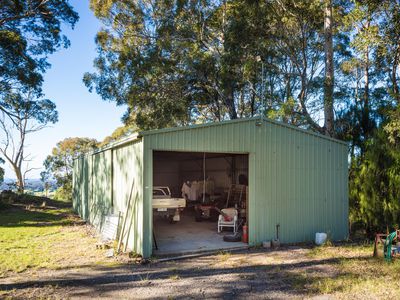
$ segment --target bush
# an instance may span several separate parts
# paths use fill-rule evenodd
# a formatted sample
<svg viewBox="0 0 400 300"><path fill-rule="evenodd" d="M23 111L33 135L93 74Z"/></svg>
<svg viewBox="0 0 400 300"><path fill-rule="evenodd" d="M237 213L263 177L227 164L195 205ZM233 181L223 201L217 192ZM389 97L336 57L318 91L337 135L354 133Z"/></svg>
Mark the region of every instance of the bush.
<svg viewBox="0 0 400 300"><path fill-rule="evenodd" d="M53 199L61 201L66 201L71 202L72 200L72 189L67 185L59 187L59 188L55 191Z"/></svg>
<svg viewBox="0 0 400 300"><path fill-rule="evenodd" d="M382 130L378 130L371 140L363 157L360 157L354 164L350 173L350 220L358 225L364 224L368 235L372 237L375 231L386 231L386 228L390 229L398 227L400 220L400 151L399 146L390 142L386 133Z"/></svg>
<svg viewBox="0 0 400 300"><path fill-rule="evenodd" d="M14 203L15 199L14 193L11 191L9 191L5 190L0 193L0 211L3 210L10 208L12 203Z"/></svg>

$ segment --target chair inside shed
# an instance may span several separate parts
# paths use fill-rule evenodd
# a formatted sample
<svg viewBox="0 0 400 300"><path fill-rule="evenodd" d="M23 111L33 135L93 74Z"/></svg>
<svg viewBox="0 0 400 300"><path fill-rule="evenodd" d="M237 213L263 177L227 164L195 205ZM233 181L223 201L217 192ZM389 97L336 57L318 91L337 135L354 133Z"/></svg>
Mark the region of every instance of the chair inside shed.
<svg viewBox="0 0 400 300"><path fill-rule="evenodd" d="M236 238L240 237L243 224L248 223L248 176L249 172L248 159L248 154L154 151L153 158L153 253L160 255L181 254L212 250L248 247L243 241L230 242L224 241L224 236L233 236L234 230L238 231ZM225 208L234 208L228 212L234 211L237 216L231 218L226 213ZM175 207L179 203L184 203L184 207Z"/></svg>

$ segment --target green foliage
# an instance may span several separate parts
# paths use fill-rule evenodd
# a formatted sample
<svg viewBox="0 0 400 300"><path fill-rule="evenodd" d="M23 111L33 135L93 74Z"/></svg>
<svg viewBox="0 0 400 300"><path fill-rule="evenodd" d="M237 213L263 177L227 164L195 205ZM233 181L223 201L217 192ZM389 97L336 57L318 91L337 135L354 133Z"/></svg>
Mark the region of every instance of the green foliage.
<svg viewBox="0 0 400 300"><path fill-rule="evenodd" d="M61 47L69 47L69 40L61 33L61 24L64 23L73 27L79 17L69 4L67 0L52 0L48 1L36 0L24 0L18 1L6 0L0 2L0 108L2 108L2 97L3 93L8 93L12 89L18 88L20 90L35 90L39 93L43 81L42 74L50 65L47 61L47 56Z"/></svg>
<svg viewBox="0 0 400 300"><path fill-rule="evenodd" d="M22 170L27 156L24 152L26 134L37 131L47 124L57 122L58 118L54 103L47 99L41 99L43 96L42 92L43 74L50 66L47 59L49 54L53 53L60 48L69 46L69 41L61 32L61 24L73 27L79 17L66 0L24 0L18 1L6 0L0 2L0 113L2 134L1 153L15 171L19 193L24 191L24 175L28 170ZM31 120L36 121L36 125L29 127Z"/></svg>
<svg viewBox="0 0 400 300"><path fill-rule="evenodd" d="M128 125L130 124L126 125L116 128L111 135L106 137L99 145L99 147L102 147L107 145L108 144L116 141L132 134L138 130L136 126L137 125Z"/></svg>
<svg viewBox="0 0 400 300"><path fill-rule="evenodd" d="M72 185L73 163L73 159L89 151L97 148L98 143L95 139L85 138L77 138L67 138L57 143L56 147L52 148L52 154L48 156L44 162L44 164L47 174L45 176L49 174L56 179L59 189L57 189L55 197L61 200L72 200Z"/></svg>
<svg viewBox="0 0 400 300"><path fill-rule="evenodd" d="M322 69L315 67L323 62L323 2L314 0L253 2L249 1L205 1L201 2L181 1L145 1L139 2L111 1L91 1L91 7L95 14L104 24L105 28L97 34L98 56L95 61L96 72L85 74L84 81L91 91L95 90L104 100L115 101L118 105L127 104L129 108L125 116L135 121L140 129L158 128L168 126L252 116L263 112L265 107L269 111L290 111L282 118L280 113L273 116L296 125L305 125L322 130L313 117L322 104L320 95L323 82ZM290 99L295 99L295 105L287 104Z"/></svg>
<svg viewBox="0 0 400 300"><path fill-rule="evenodd" d="M18 92L12 92L5 95L1 104L3 109L7 111L6 115L11 121L14 124L18 127L18 123L23 123L22 120L34 121L40 124L46 125L50 123L55 124L58 120L58 114L55 103L48 99L43 99L37 98L38 94L37 93L29 92L25 94Z"/></svg>
<svg viewBox="0 0 400 300"><path fill-rule="evenodd" d="M53 198L56 200L63 201L72 202L72 182L68 181L67 181L55 191Z"/></svg>
<svg viewBox="0 0 400 300"><path fill-rule="evenodd" d="M387 226L390 228L397 227L400 222L400 143L394 144L389 141L386 131L378 130L370 141L364 156L355 161L352 169L350 187L351 221L355 222L360 221L364 223L369 231L377 230L386 231Z"/></svg>

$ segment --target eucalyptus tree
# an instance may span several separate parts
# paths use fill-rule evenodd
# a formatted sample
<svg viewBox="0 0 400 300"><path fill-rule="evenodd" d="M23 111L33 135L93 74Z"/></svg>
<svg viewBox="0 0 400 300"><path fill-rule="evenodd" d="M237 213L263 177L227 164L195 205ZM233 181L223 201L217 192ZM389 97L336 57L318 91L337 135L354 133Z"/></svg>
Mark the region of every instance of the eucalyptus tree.
<svg viewBox="0 0 400 300"><path fill-rule="evenodd" d="M45 128L48 124L52 124L58 121L58 115L55 104L51 101L47 99L37 99L37 94L30 92L26 94L18 93L8 94L3 100L3 106L6 112L0 112L0 130L2 133L0 140L0 153L10 165L16 176L18 192L23 193L26 174L33 170L29 165L31 159L30 155L26 150L27 137L32 134Z"/></svg>
<svg viewBox="0 0 400 300"><path fill-rule="evenodd" d="M50 65L46 57L61 47L69 47L69 42L65 35L62 34L61 27L63 23L72 27L74 26L78 19L78 15L70 5L68 0L2 0L0 3L0 110L7 114L11 113L6 108L4 103L6 95L17 91L26 92L34 90L40 93L43 80L42 74Z"/></svg>
<svg viewBox="0 0 400 300"><path fill-rule="evenodd" d="M76 138L67 138L57 143L50 155L48 155L43 164L45 168L45 172L42 172L44 176L48 176L55 179L57 183L58 189L56 195L65 200L72 200L72 187L73 165L74 158L98 147L98 143L95 139L74 137Z"/></svg>

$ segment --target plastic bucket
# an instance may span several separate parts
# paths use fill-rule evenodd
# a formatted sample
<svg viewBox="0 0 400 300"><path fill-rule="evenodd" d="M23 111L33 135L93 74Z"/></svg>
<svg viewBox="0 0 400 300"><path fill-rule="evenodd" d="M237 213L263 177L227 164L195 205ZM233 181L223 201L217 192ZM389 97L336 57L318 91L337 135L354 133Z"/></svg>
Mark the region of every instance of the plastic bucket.
<svg viewBox="0 0 400 300"><path fill-rule="evenodd" d="M315 236L315 244L317 245L321 245L325 243L327 239L327 234L325 233L319 233L317 232Z"/></svg>

